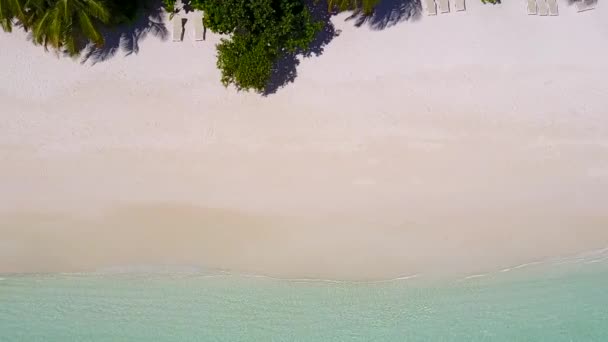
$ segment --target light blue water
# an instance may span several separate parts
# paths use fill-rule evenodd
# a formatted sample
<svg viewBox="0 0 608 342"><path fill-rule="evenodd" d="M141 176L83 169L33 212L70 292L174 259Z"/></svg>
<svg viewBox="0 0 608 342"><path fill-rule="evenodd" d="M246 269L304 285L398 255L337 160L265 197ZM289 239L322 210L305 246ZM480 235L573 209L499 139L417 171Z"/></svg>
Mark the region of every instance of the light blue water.
<svg viewBox="0 0 608 342"><path fill-rule="evenodd" d="M194 272L37 275L3 275L0 279L0 341L608 341L608 251L604 250L579 257L536 264L474 278L426 282L423 277L374 283L363 283L277 280L268 278Z"/></svg>

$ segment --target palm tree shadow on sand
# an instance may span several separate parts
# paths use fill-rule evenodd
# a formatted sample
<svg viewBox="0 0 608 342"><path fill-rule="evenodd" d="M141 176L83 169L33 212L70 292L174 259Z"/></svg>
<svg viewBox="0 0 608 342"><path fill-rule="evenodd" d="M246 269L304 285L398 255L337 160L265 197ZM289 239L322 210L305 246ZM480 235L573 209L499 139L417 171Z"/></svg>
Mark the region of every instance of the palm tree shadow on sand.
<svg viewBox="0 0 608 342"><path fill-rule="evenodd" d="M297 76L297 68L300 63L300 58L306 58L317 57L323 54L325 46L329 44L335 37L339 36L340 31L336 29L331 21L332 14L328 9L324 2L313 0L306 0L308 7L311 11L314 20L319 21L323 23L323 28L317 35L312 43L304 50L291 53L285 55L275 63L271 78L266 88L261 94L265 96L272 95L288 84L294 82Z"/></svg>
<svg viewBox="0 0 608 342"><path fill-rule="evenodd" d="M104 36L105 42L103 46L87 45L81 53L81 64L89 63L94 64L105 61L113 57L120 51L124 51L124 56L128 56L139 52L139 43L150 35L163 40L168 40L169 33L164 23L164 17L166 14L162 8L160 1L151 1L146 4L133 22L124 24L114 28L105 29L102 33Z"/></svg>
<svg viewBox="0 0 608 342"><path fill-rule="evenodd" d="M353 20L356 27L367 26L374 30L382 30L390 27L405 21L415 21L420 19L422 15L422 8L420 0L382 0L374 9L373 13L369 15L365 15L360 11L356 11L345 20L349 21Z"/></svg>

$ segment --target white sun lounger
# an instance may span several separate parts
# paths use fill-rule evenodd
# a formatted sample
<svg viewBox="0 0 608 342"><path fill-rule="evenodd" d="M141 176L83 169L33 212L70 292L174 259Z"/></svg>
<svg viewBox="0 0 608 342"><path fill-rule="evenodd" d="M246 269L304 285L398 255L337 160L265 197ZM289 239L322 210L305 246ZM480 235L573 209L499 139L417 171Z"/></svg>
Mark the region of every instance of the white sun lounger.
<svg viewBox="0 0 608 342"><path fill-rule="evenodd" d="M583 0L578 0L580 1L576 1L576 5L578 13L586 10L586 6Z"/></svg>
<svg viewBox="0 0 608 342"><path fill-rule="evenodd" d="M431 16L432 15L437 15L437 10L436 5L434 0L424 0L424 4L427 15Z"/></svg>
<svg viewBox="0 0 608 342"><path fill-rule="evenodd" d="M448 13L449 11L449 0L438 0L439 10L440 13Z"/></svg>
<svg viewBox="0 0 608 342"><path fill-rule="evenodd" d="M456 11L465 11L466 9L465 4L465 0L455 0L454 7Z"/></svg>
<svg viewBox="0 0 608 342"><path fill-rule="evenodd" d="M558 7L557 0L547 0L548 7L549 11L549 15L553 16L557 16L559 14L558 11Z"/></svg>
<svg viewBox="0 0 608 342"><path fill-rule="evenodd" d="M594 9L596 5L598 2L598 0L582 0L585 2L586 6L586 10L590 10Z"/></svg>
<svg viewBox="0 0 608 342"><path fill-rule="evenodd" d="M176 42L181 42L183 39L183 24L181 16L176 15L172 18L173 24L173 41Z"/></svg>
<svg viewBox="0 0 608 342"><path fill-rule="evenodd" d="M549 9L546 0L537 0L538 15L543 16L547 16L549 13Z"/></svg>
<svg viewBox="0 0 608 342"><path fill-rule="evenodd" d="M202 20L202 17L194 20L194 27L195 37L195 41L200 41L204 40L204 28Z"/></svg>
<svg viewBox="0 0 608 342"><path fill-rule="evenodd" d="M579 12L581 12L594 9L596 1L591 0L591 1L580 0L576 2L577 10Z"/></svg>
<svg viewBox="0 0 608 342"><path fill-rule="evenodd" d="M536 0L527 0L527 11L528 15L536 15L537 13L537 7Z"/></svg>

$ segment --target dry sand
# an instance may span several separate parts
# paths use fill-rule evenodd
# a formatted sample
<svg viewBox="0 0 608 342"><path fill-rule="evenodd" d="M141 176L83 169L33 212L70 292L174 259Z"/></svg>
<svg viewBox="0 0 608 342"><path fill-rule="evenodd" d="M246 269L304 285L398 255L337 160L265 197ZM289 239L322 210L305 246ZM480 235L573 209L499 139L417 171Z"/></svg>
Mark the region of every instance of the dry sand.
<svg viewBox="0 0 608 342"><path fill-rule="evenodd" d="M413 274L473 273L608 246L608 9L600 4L596 10L577 14L574 7L560 2L560 17L526 16L523 0L492 6L469 1L465 12L402 22L382 30L355 26L342 15L333 19L341 34L327 46L322 56L301 60L296 81L268 97L222 88L215 65L214 35L202 43L193 43L190 26L183 44L163 41L151 35L139 42L139 53L124 57L121 51L105 62L81 64L32 46L21 32L0 36L0 272L90 271L119 265L193 265L291 277L382 278Z"/></svg>

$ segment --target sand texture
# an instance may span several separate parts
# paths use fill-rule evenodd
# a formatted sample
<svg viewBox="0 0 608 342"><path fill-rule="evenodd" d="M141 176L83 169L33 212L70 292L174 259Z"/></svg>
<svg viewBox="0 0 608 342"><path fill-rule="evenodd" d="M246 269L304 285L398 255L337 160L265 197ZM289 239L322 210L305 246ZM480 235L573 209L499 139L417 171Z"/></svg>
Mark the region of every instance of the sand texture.
<svg viewBox="0 0 608 342"><path fill-rule="evenodd" d="M120 265L155 264L190 265L293 277L380 278L412 274L473 273L608 246L608 7L599 5L595 10L581 13L561 1L559 17L526 16L525 1L511 1L495 6L469 1L465 12L406 20L382 29L376 21L357 26L343 14L332 19L340 34L327 45L320 56L302 59L295 80L267 97L222 87L213 48L220 38L209 33L205 42L194 42L188 30L183 44L161 39L150 33L139 41L137 54L120 51L106 60L91 58L83 62L58 57L30 44L24 32L0 35L0 272L90 271Z"/></svg>

